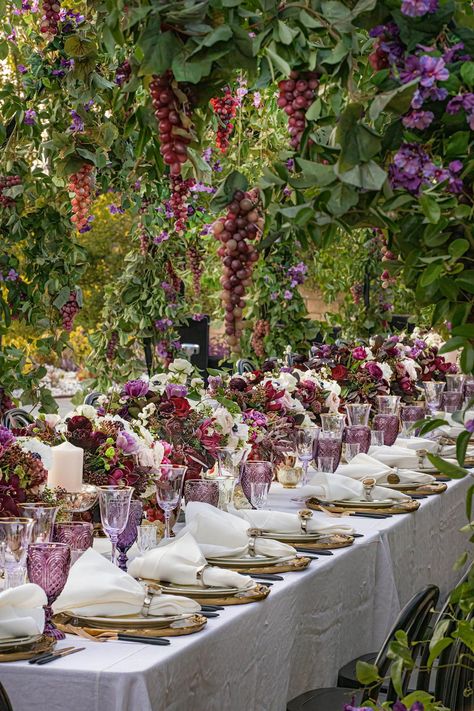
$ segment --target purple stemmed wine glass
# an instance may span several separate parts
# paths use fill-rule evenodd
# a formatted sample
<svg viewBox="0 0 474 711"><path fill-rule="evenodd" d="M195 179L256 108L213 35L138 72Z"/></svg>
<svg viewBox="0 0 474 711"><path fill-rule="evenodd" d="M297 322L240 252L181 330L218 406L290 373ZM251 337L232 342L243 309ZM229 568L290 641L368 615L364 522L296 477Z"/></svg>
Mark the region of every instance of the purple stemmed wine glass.
<svg viewBox="0 0 474 711"><path fill-rule="evenodd" d="M125 571L127 570L127 552L136 540L137 536L137 527L141 522L143 511L143 506L141 501L137 500L132 500L130 503L130 508L128 520L125 529L118 535L117 542L117 549L119 553L117 560L118 567Z"/></svg>
<svg viewBox="0 0 474 711"><path fill-rule="evenodd" d="M27 559L27 571L29 581L40 586L46 594L48 603L44 608L45 612L45 621L44 634L59 640L65 638L64 633L56 628L52 620L52 604L62 591L67 581L70 564L70 546L64 543L52 542L29 544Z"/></svg>
<svg viewBox="0 0 474 711"><path fill-rule="evenodd" d="M269 461L256 461L248 461L243 465L241 473L241 479L240 483L245 496L251 503L251 483L266 483L271 484L273 477L273 464Z"/></svg>

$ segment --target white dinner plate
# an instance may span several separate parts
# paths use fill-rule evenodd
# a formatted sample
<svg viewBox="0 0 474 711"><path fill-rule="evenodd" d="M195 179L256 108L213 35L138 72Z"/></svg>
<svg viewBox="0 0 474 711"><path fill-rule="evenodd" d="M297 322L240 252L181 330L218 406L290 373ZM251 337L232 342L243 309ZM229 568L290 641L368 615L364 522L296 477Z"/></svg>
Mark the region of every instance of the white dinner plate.
<svg viewBox="0 0 474 711"><path fill-rule="evenodd" d="M253 557L249 555L241 557L230 557L208 558L208 562L211 564L224 567L251 567L274 565L286 562L293 559L294 555L290 554L285 556L273 557L258 555Z"/></svg>
<svg viewBox="0 0 474 711"><path fill-rule="evenodd" d="M378 500L368 501L364 499L362 500L341 500L321 501L322 505L334 506L338 506L350 508L352 506L357 506L358 507L362 505L365 507L369 508L373 507L374 508L388 507L393 506L397 501L393 499Z"/></svg>

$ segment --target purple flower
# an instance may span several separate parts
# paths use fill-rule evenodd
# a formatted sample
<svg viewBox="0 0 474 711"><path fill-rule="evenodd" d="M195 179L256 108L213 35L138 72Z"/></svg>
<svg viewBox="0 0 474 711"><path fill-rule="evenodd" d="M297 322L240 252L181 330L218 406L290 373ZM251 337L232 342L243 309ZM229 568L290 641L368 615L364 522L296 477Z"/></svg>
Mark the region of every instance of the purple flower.
<svg viewBox="0 0 474 711"><path fill-rule="evenodd" d="M432 122L434 118L434 114L430 111L415 111L417 110L411 112L407 115L403 117L402 122L405 127L421 129L422 130L428 127Z"/></svg>
<svg viewBox="0 0 474 711"><path fill-rule="evenodd" d="M192 316L192 320L198 322L204 320L205 316L205 314L201 313L194 313Z"/></svg>
<svg viewBox="0 0 474 711"><path fill-rule="evenodd" d="M414 55L409 55L406 60L404 67L400 70L400 78L403 84L407 83L415 79L420 76L421 71L420 66L420 58Z"/></svg>
<svg viewBox="0 0 474 711"><path fill-rule="evenodd" d="M17 70L20 74L24 74L28 72L28 69L22 64L18 64L17 66Z"/></svg>
<svg viewBox="0 0 474 711"><path fill-rule="evenodd" d="M430 183L434 175L435 167L425 150L421 146L417 144L404 143L397 152L394 157L392 163L389 167L389 177L391 184L394 189L399 188L405 189L414 194L418 194L421 186Z"/></svg>
<svg viewBox="0 0 474 711"><path fill-rule="evenodd" d="M285 164L288 170L292 171L295 167L295 163L294 159L290 158L286 160Z"/></svg>
<svg viewBox="0 0 474 711"><path fill-rule="evenodd" d="M304 262L300 262L293 266L288 269L287 274L291 281L291 287L293 288L299 284L303 284L308 270L308 268Z"/></svg>
<svg viewBox="0 0 474 711"><path fill-rule="evenodd" d="M373 379L380 380L383 378L383 372L379 366L374 362L370 361L365 364L365 370L367 370Z"/></svg>
<svg viewBox="0 0 474 711"><path fill-rule="evenodd" d="M270 298L272 301L276 301L278 299L279 293L280 292L273 292L270 294Z"/></svg>
<svg viewBox="0 0 474 711"><path fill-rule="evenodd" d="M356 360L364 360L368 354L363 346L359 346L355 348L354 348L351 353L352 357Z"/></svg>
<svg viewBox="0 0 474 711"><path fill-rule="evenodd" d="M124 209L119 206L114 204L111 204L108 206L109 212L112 215L120 214L124 214Z"/></svg>
<svg viewBox="0 0 474 711"><path fill-rule="evenodd" d="M157 356L164 359L168 359L169 354L166 341L161 341L159 342L158 342L155 349L156 351Z"/></svg>
<svg viewBox="0 0 474 711"><path fill-rule="evenodd" d="M188 390L186 386L172 383L169 383L166 387L165 391L168 398L179 397L186 397Z"/></svg>
<svg viewBox="0 0 474 711"><path fill-rule="evenodd" d="M455 44L450 48L446 48L443 54L443 58L446 64L456 61L470 61L471 59L470 55L467 54L461 55L458 53L464 49L464 42L460 42Z"/></svg>
<svg viewBox="0 0 474 711"><path fill-rule="evenodd" d="M285 290L283 296L284 299L288 301L292 299L293 297L293 292L292 292L289 290Z"/></svg>
<svg viewBox="0 0 474 711"><path fill-rule="evenodd" d="M138 450L138 443L134 436L130 433L124 430L123 430L118 433L116 441L116 446L123 451L124 454L132 454Z"/></svg>
<svg viewBox="0 0 474 711"><path fill-rule="evenodd" d="M36 124L37 114L35 110L33 109L27 109L25 112L24 121L23 121L25 125L27 125L31 126Z"/></svg>
<svg viewBox="0 0 474 711"><path fill-rule="evenodd" d="M80 115L74 110L71 110L70 114L72 119L72 122L68 129L71 133L84 132L84 122Z"/></svg>
<svg viewBox="0 0 474 711"><path fill-rule="evenodd" d="M169 328L173 326L173 322L171 319L167 318L163 318L155 321L155 328L160 331L163 332L167 330Z"/></svg>
<svg viewBox="0 0 474 711"><path fill-rule="evenodd" d="M19 275L13 268L9 270L9 271L6 278L6 281L10 281L14 282L15 281L19 278Z"/></svg>
<svg viewBox="0 0 474 711"><path fill-rule="evenodd" d="M283 190L283 195L286 197L290 197L292 194L292 190L289 186L285 186Z"/></svg>
<svg viewBox="0 0 474 711"><path fill-rule="evenodd" d="M437 81L446 81L449 77L449 72L445 65L444 59L438 57L434 57L427 55L423 55L420 59L420 68L421 74L420 85L426 87L431 87Z"/></svg>
<svg viewBox="0 0 474 711"><path fill-rule="evenodd" d="M223 385L223 381L221 376L215 376L209 375L208 380L208 386L210 391L215 392Z"/></svg>
<svg viewBox="0 0 474 711"><path fill-rule="evenodd" d="M253 94L253 105L255 108L259 108L261 104L261 96L260 92L256 91Z"/></svg>
<svg viewBox="0 0 474 711"><path fill-rule="evenodd" d="M160 234L154 237L153 240L154 244L160 244L165 241L169 240L169 234L166 230L162 230Z"/></svg>
<svg viewBox="0 0 474 711"><path fill-rule="evenodd" d="M147 395L149 391L149 386L147 382L141 379L135 379L127 382L123 389L123 394L131 398L135 398L142 397Z"/></svg>
<svg viewBox="0 0 474 711"><path fill-rule="evenodd" d="M3 426L0 426L0 447L6 447L15 441L15 437L11 431L7 428Z"/></svg>
<svg viewBox="0 0 474 711"><path fill-rule="evenodd" d="M419 17L429 13L433 13L437 11L438 7L438 0L403 0L401 8L401 12L406 15L412 17Z"/></svg>
<svg viewBox="0 0 474 711"><path fill-rule="evenodd" d="M212 147L208 147L202 151L202 158L208 163L210 162L212 155L213 151Z"/></svg>
<svg viewBox="0 0 474 711"><path fill-rule="evenodd" d="M470 419L472 420L468 420L465 424L465 428L468 432L473 433L474 433L474 419Z"/></svg>
<svg viewBox="0 0 474 711"><path fill-rule="evenodd" d="M221 164L220 160L218 160L213 164L212 169L215 172L222 172L223 168Z"/></svg>

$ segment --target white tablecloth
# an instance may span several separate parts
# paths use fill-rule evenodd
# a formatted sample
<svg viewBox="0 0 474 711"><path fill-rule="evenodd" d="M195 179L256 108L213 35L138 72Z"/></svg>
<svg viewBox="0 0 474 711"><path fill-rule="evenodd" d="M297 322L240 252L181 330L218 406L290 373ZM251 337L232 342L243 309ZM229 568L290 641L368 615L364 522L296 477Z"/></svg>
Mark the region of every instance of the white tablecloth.
<svg viewBox="0 0 474 711"><path fill-rule="evenodd" d="M173 639L169 648L122 642L101 644L70 637L59 646L86 646L86 651L41 667L21 662L0 665L0 677L10 697L14 711L205 711L284 711L287 700L310 688L333 684L340 666L356 656L377 649L399 610L412 594L430 582L438 584L445 595L461 573L452 571L452 564L465 547L466 537L458 531L465 522L464 507L465 492L470 481L450 482L445 494L424 499L417 514L399 515L386 520L352 519L357 531L364 534L353 546L312 562L308 571L284 574L284 581L275 583L267 600L261 603L226 608L217 619L209 619L205 630L195 635ZM295 511L302 506L289 498L296 494L273 484L269 508Z"/></svg>

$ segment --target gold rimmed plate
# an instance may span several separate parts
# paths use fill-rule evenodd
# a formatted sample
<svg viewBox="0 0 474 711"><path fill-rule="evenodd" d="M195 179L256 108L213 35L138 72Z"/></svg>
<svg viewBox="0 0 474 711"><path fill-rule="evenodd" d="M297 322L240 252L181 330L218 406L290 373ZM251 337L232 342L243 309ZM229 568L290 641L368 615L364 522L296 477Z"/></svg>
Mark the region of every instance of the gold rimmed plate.
<svg viewBox="0 0 474 711"><path fill-rule="evenodd" d="M353 500L334 500L328 501L324 500L320 500L320 503L325 506L333 506L349 508L357 507L358 508L364 507L365 508L388 508L392 506L396 503L396 500L392 499L375 500L369 501L361 499L361 500Z"/></svg>
<svg viewBox="0 0 474 711"><path fill-rule="evenodd" d="M36 644L42 638L43 634L36 634L23 637L12 638L3 640L0 641L0 652L3 653L21 651L26 649Z"/></svg>
<svg viewBox="0 0 474 711"><path fill-rule="evenodd" d="M272 557L260 555L253 556L231 557L208 558L208 563L221 567L247 567L251 565L252 567L273 565L275 564L284 563L294 558L294 554L289 554L284 556Z"/></svg>
<svg viewBox="0 0 474 711"><path fill-rule="evenodd" d="M194 585L182 585L170 583L162 583L163 593L183 595L191 597L201 596L212 597L212 596L219 597L229 595L234 595L245 591L254 587L254 584L248 586L244 588L230 587L214 587Z"/></svg>
<svg viewBox="0 0 474 711"><path fill-rule="evenodd" d="M164 615L158 616L154 615L144 616L140 614L112 617L75 615L77 614L69 611L64 613L72 618L71 621L73 625L87 627L119 629L140 628L153 628L157 629L169 627L172 623L183 620L189 617L193 613L174 615Z"/></svg>

